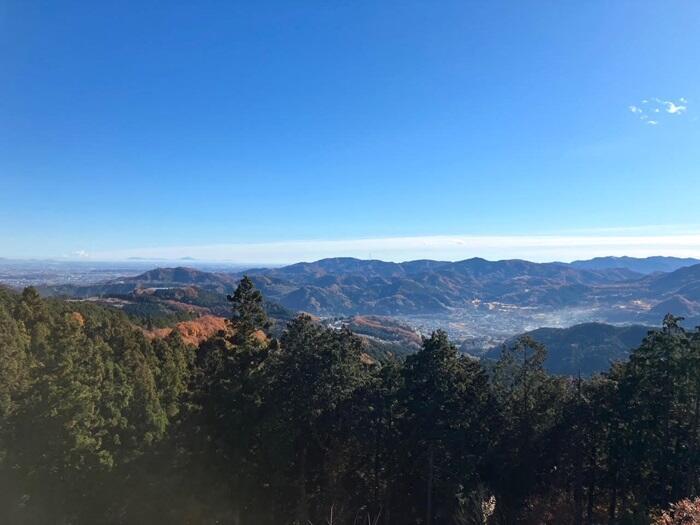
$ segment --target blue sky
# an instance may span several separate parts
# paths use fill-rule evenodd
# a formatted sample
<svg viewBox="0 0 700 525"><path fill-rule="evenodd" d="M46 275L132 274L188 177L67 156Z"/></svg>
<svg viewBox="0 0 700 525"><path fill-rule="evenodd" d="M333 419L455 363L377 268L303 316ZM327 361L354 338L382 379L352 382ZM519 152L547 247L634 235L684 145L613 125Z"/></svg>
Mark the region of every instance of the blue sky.
<svg viewBox="0 0 700 525"><path fill-rule="evenodd" d="M0 256L111 259L131 257L190 257L248 262L283 262L341 254L399 260L423 257L459 259L470 256L568 259L605 253L642 255L656 253L700 256L700 3L696 2L129 2L5 2L0 12Z"/></svg>

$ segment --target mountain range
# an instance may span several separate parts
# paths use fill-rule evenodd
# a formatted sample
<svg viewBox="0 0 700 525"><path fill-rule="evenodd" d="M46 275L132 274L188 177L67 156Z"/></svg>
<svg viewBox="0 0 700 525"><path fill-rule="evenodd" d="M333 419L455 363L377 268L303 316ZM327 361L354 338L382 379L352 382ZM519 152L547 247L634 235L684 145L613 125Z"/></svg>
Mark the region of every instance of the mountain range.
<svg viewBox="0 0 700 525"><path fill-rule="evenodd" d="M327 259L311 263L302 263L280 268L247 271L264 294L290 308L310 311L320 314L347 314L364 313L382 315L433 314L470 305L475 301L488 302L500 302L525 306L547 305L552 306L567 304L594 286L605 286L641 277L628 269L584 270L558 263L534 263L520 260L492 261L475 258L458 262L416 261L397 263L351 259Z"/></svg>
<svg viewBox="0 0 700 525"><path fill-rule="evenodd" d="M700 264L700 259L655 256L644 258L637 258L624 256L618 257L606 256L608 257L598 257L587 260L581 260L573 261L570 265L576 268L592 270L603 270L615 268L624 268L642 274L649 274L657 272L671 272L684 267Z"/></svg>
<svg viewBox="0 0 700 525"><path fill-rule="evenodd" d="M345 315L442 315L459 309L484 310L507 307L521 309L555 310L570 308L589 308L598 310L605 321L624 322L656 322L668 311L694 319L700 316L700 264L682 267L670 272L641 273L630 268L647 268L680 264L681 260L656 258L645 267L645 260L621 258L619 262L628 266L602 268L596 260L572 263L537 263L521 260L488 261L478 258L455 262L424 260L396 263L348 258L334 258L308 263L299 263L279 268L262 268L233 273L209 272L183 267L154 269L133 277L126 277L86 286L69 285L45 287L47 294L81 297L127 294L148 290L153 295L171 298L178 288L190 288L188 300L194 304L199 296L215 302L231 291L244 273L250 276L266 298L291 310L307 312L322 316ZM589 263L595 268L582 268L583 262Z"/></svg>
<svg viewBox="0 0 700 525"><path fill-rule="evenodd" d="M507 306L516 308L550 310L573 308L590 308L599 311L603 320L619 322L656 322L668 311L694 319L700 315L700 264L682 267L670 272L641 273L632 269L682 264L681 260L656 258L646 267L644 260L626 259L618 262L629 266L581 268L581 264L537 263L520 260L491 261L475 258L457 262L419 261L396 263L350 259L327 259L311 263L301 263L281 268L246 271L266 296L290 309L308 311L321 315L352 314L403 315L445 314L458 309L492 309Z"/></svg>

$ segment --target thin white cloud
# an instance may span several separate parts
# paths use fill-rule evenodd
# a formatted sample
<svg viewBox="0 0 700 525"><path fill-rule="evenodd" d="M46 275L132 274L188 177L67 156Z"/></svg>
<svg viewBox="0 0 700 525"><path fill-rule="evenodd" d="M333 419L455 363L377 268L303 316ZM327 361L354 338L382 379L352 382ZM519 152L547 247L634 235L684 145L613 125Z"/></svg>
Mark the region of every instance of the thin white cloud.
<svg viewBox="0 0 700 525"><path fill-rule="evenodd" d="M692 224L651 224L628 226L613 226L577 229L571 229L549 232L553 235L562 235L566 236L575 235L587 235L610 234L625 234L636 233L642 235L694 235L700 232L700 223L694 223Z"/></svg>
<svg viewBox="0 0 700 525"><path fill-rule="evenodd" d="M200 261L224 261L243 264L284 264L302 261L311 261L329 257L356 257L365 259L370 257L390 261L401 261L425 258L444 260L458 260L476 256L491 259L520 258L536 261L569 260L607 255L623 255L636 256L665 255L700 257L700 229L690 233L639 235L524 235L478 236L472 235L428 236L334 240L301 240L273 242L160 247L112 251L93 254L92 260L124 260L134 257L175 261L186 255L193 257Z"/></svg>
<svg viewBox="0 0 700 525"><path fill-rule="evenodd" d="M628 105L628 110L639 118L639 120L653 126L657 125L663 120L662 115L666 114L678 116L686 112L688 108L688 100L684 97L680 97L677 101L669 100L664 100L657 97L649 99L643 99L639 105ZM649 117L653 115L653 119Z"/></svg>
<svg viewBox="0 0 700 525"><path fill-rule="evenodd" d="M665 104L666 108L666 112L672 114L680 114L684 112L687 108L686 106L674 104L672 101L667 101Z"/></svg>
<svg viewBox="0 0 700 525"><path fill-rule="evenodd" d="M73 251L72 256L79 258L88 258L91 256L90 255L87 251L83 250L78 250L74 252Z"/></svg>

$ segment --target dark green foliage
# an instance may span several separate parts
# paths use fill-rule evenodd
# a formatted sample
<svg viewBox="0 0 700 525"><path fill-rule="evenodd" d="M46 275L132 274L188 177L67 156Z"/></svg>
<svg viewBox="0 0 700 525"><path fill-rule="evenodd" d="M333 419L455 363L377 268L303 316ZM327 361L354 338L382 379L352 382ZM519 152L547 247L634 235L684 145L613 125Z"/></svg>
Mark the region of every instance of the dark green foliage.
<svg viewBox="0 0 700 525"><path fill-rule="evenodd" d="M663 330L650 332L628 361L616 364L608 373L588 379L554 377L545 372L546 348L527 337L511 342L490 367L459 354L444 332L437 331L404 361L367 359L361 340L348 331L328 329L303 315L291 320L278 340L270 338L262 297L245 278L234 295L232 327L194 348L186 346L178 334L150 341L127 315L90 304L41 299L31 288L18 295L0 289L0 524L219 523L238 525L319 524L448 525L459 524L646 524L651 511L700 492L700 334L683 330L675 317L666 317Z"/></svg>
<svg viewBox="0 0 700 525"><path fill-rule="evenodd" d="M460 496L476 490L481 482L480 472L483 466L480 457L487 444L489 423L489 391L487 376L476 361L458 354L456 348L449 342L445 332L437 331L425 342L420 352L408 357L403 370L404 386L401 396L404 407L406 469L414 481L405 487L406 497L415 507L413 513L405 518L413 522L424 517L427 523L444 521L455 515Z"/></svg>
<svg viewBox="0 0 700 525"><path fill-rule="evenodd" d="M32 365L28 352L30 339L23 325L19 323L12 317L5 304L0 304L0 417L7 417L14 413L18 406L19 398L28 386L29 373Z"/></svg>
<svg viewBox="0 0 700 525"><path fill-rule="evenodd" d="M246 275L241 280L233 295L226 298L231 302L233 313L232 318L236 332L234 337L237 343L242 344L248 342L255 332L259 330L266 330L269 326L269 321L265 309L262 294L257 290L250 279Z"/></svg>
<svg viewBox="0 0 700 525"><path fill-rule="evenodd" d="M0 492L1 522L46 523L61 515L66 522L89 521L106 510L115 475L137 462L166 436L170 422L178 412L188 384L189 370L187 354L193 354L174 339L150 343L119 314L86 305L74 310L72 303L44 302L31 288L20 296L0 304L0 403ZM11 318L8 313L12 308L15 313Z"/></svg>
<svg viewBox="0 0 700 525"><path fill-rule="evenodd" d="M122 310L127 315L136 323L145 328L150 329L167 327L182 321L188 321L196 318L197 316L191 312L185 311L173 311L169 309L162 302L155 300L142 301L125 304Z"/></svg>
<svg viewBox="0 0 700 525"><path fill-rule="evenodd" d="M524 334L547 347L547 355L544 364L546 370L553 374L588 377L608 370L613 362L625 360L633 349L639 346L650 328L641 325L617 326L601 323L585 323L566 328L539 328ZM491 360L498 360L501 348L497 347L488 350L482 357ZM506 342L506 346L511 345L518 341L516 337Z"/></svg>
<svg viewBox="0 0 700 525"><path fill-rule="evenodd" d="M550 473L557 468L556 456L552 455L552 446L557 425L561 418L561 411L567 398L566 384L560 379L548 375L543 368L546 357L546 350L542 345L527 337L522 337L509 347L505 347L492 373L492 386L498 408L498 431L492 444L491 471L493 488L497 501L496 514L497 522L503 524L524 523L528 521L527 511L532 502L552 481Z"/></svg>

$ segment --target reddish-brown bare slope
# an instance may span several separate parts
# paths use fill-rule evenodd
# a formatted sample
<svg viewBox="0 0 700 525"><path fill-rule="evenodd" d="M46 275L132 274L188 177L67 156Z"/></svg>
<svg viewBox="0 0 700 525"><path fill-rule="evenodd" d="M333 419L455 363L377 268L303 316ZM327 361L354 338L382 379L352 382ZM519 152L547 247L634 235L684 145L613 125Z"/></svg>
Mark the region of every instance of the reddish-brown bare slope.
<svg viewBox="0 0 700 525"><path fill-rule="evenodd" d="M167 337L174 329L179 333L184 341L188 344L197 345L211 337L220 331L224 331L228 329L227 318L206 315L193 320L180 322L174 327L156 329L144 332L148 338L162 338Z"/></svg>

